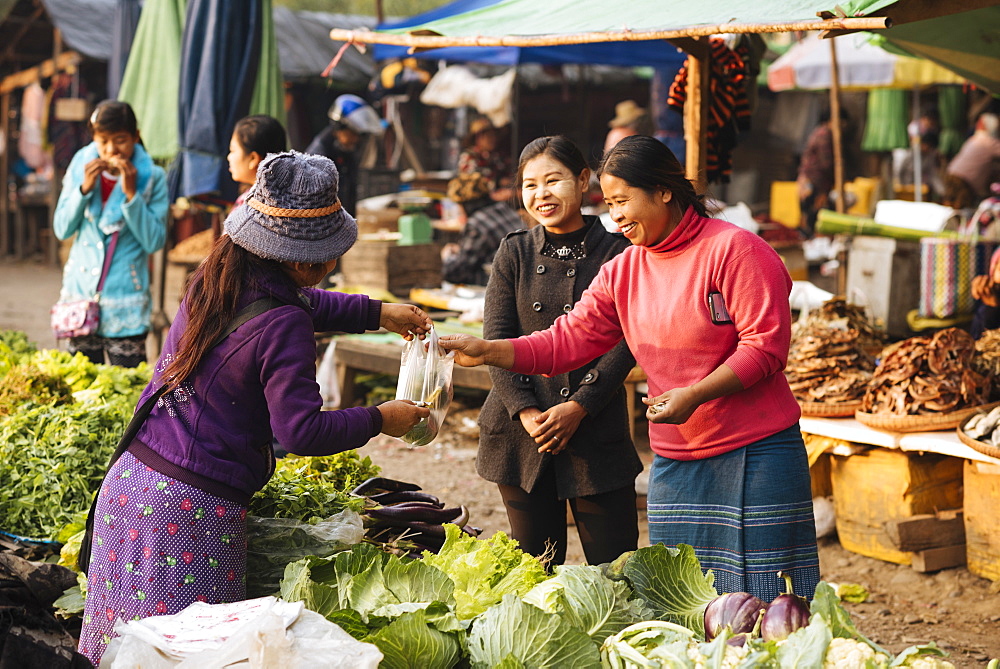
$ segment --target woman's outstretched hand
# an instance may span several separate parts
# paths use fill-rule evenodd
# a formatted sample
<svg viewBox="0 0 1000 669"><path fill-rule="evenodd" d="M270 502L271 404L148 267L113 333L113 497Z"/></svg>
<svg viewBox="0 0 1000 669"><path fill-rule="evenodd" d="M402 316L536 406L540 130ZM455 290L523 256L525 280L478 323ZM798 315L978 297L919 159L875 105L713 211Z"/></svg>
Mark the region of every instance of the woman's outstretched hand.
<svg viewBox="0 0 1000 669"><path fill-rule="evenodd" d="M472 367L487 364L507 369L513 365L514 359L513 347L508 340L486 340L464 334L452 334L443 336L439 340L439 345L446 350L455 352L455 362L464 367Z"/></svg>
<svg viewBox="0 0 1000 669"><path fill-rule="evenodd" d="M413 305L388 303L382 302L379 325L389 331L402 335L407 340L412 340L415 335L421 338L431 329L432 323L429 317L424 311Z"/></svg>
<svg viewBox="0 0 1000 669"><path fill-rule="evenodd" d="M421 421L420 420L429 416L430 408L419 406L410 400L392 400L377 406L383 417L382 433L395 437L401 437Z"/></svg>

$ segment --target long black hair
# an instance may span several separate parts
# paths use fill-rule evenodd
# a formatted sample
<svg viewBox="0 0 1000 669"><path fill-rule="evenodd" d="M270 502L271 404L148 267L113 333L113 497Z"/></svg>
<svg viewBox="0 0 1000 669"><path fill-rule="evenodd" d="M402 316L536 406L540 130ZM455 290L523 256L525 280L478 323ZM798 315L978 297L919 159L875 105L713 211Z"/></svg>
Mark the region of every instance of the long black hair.
<svg viewBox="0 0 1000 669"><path fill-rule="evenodd" d="M262 158L271 153L280 153L287 150L287 137L285 129L277 119L267 115L252 115L241 118L234 127L234 133L240 146L247 154L255 152Z"/></svg>
<svg viewBox="0 0 1000 669"><path fill-rule="evenodd" d="M222 333L238 312L244 290L253 290L263 276L270 275L294 288L295 284L282 269L279 261L262 258L236 245L228 235L222 235L216 242L210 254L195 272L185 294L185 299L188 312L188 323L180 339L174 356L160 375L171 391L194 372L218 336Z"/></svg>
<svg viewBox="0 0 1000 669"><path fill-rule="evenodd" d="M549 155L569 169L574 176L578 176L589 167L583 155L577 146L564 135L539 137L526 145L520 154L515 182L519 188L522 181L524 168L529 161L541 155Z"/></svg>
<svg viewBox="0 0 1000 669"><path fill-rule="evenodd" d="M649 193L669 190L683 213L690 205L700 216L708 216L702 196L697 195L693 184L686 178L684 169L669 148L656 139L648 136L635 135L624 138L605 154L597 170L598 177L607 174L620 178L632 187L641 189Z"/></svg>

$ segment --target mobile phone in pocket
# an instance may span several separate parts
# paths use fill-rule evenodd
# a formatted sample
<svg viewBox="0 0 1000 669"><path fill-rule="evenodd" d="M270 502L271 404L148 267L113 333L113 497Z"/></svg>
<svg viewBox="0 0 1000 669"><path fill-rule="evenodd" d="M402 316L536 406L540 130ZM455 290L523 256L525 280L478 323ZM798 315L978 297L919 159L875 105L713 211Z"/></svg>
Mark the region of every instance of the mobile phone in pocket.
<svg viewBox="0 0 1000 669"><path fill-rule="evenodd" d="M708 305L712 322L715 324L734 324L726 306L721 292L713 291L708 294Z"/></svg>

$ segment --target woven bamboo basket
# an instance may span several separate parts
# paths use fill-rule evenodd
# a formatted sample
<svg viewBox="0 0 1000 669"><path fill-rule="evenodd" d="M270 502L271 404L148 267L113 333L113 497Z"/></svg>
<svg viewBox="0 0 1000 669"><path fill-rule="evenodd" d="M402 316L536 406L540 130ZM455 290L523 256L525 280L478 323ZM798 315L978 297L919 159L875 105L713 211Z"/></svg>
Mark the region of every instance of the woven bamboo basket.
<svg viewBox="0 0 1000 669"><path fill-rule="evenodd" d="M975 414L963 419L956 429L957 435L960 441L971 448L985 455L995 458L1000 458L1000 448L971 437L965 434L964 427ZM976 414L985 412L979 411Z"/></svg>
<svg viewBox="0 0 1000 669"><path fill-rule="evenodd" d="M1000 401L944 413L916 415L874 414L858 410L855 414L855 420L871 428L894 432L921 432L947 430L956 428L964 421L977 413L1000 406Z"/></svg>
<svg viewBox="0 0 1000 669"><path fill-rule="evenodd" d="M800 400L799 403L803 417L853 417L862 405L861 401L838 403L830 403L803 401Z"/></svg>

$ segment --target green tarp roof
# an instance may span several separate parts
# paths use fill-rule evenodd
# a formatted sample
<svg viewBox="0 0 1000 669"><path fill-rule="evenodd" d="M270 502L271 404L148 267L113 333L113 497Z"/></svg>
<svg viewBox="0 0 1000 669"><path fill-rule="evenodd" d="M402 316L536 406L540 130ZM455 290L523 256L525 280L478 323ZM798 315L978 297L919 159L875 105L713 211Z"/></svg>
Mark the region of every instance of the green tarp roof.
<svg viewBox="0 0 1000 669"><path fill-rule="evenodd" d="M610 4L603 0L502 0L496 4L469 12L397 31L431 30L446 36L485 36L559 34L622 30L643 31L679 30L696 26L712 26L726 24L773 24L816 20L818 11L833 10L837 2L829 0L757 0L737 2L729 0L627 0ZM896 0L855 0L841 4L848 16L864 16Z"/></svg>
<svg viewBox="0 0 1000 669"><path fill-rule="evenodd" d="M907 23L876 33L875 41L886 48L934 61L995 94L1000 96L1000 6L993 6L927 20Z"/></svg>

